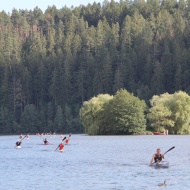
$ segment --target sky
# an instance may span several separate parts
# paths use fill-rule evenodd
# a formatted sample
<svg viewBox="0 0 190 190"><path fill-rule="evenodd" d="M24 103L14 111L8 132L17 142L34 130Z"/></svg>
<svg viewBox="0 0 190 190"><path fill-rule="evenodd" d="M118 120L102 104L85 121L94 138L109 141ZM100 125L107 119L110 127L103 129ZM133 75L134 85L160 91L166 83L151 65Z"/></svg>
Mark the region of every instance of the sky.
<svg viewBox="0 0 190 190"><path fill-rule="evenodd" d="M75 7L80 5L81 4L86 6L88 3L93 4L94 1L96 1L96 3L100 2L101 4L103 1L104 0L0 0L0 12L4 10L7 14L8 12L11 13L14 7L16 9L19 11L19 9L23 9L32 10L37 6L44 12L47 8L48 6L52 6L55 5L57 9L60 9L66 5L69 9L72 5Z"/></svg>

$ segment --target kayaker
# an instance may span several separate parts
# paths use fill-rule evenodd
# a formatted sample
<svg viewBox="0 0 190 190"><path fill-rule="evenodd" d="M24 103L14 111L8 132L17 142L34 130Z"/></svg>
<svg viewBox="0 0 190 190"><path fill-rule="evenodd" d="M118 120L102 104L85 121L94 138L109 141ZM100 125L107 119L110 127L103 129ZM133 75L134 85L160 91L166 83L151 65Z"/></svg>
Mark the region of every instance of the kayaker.
<svg viewBox="0 0 190 190"><path fill-rule="evenodd" d="M46 139L42 141L44 141L44 144L48 144L49 143L47 139L45 138Z"/></svg>
<svg viewBox="0 0 190 190"><path fill-rule="evenodd" d="M153 159L155 163L158 163L162 161L163 158L164 160L164 154L160 154L161 151L158 147L157 152L157 153L153 155L152 160L151 158L150 166L152 166L152 165Z"/></svg>
<svg viewBox="0 0 190 190"><path fill-rule="evenodd" d="M69 142L69 138L65 138L67 139L65 141L67 145Z"/></svg>
<svg viewBox="0 0 190 190"><path fill-rule="evenodd" d="M22 139L23 137L22 133L19 138Z"/></svg>
<svg viewBox="0 0 190 190"><path fill-rule="evenodd" d="M23 140L20 141L18 140L15 145L15 147L17 147L21 145L22 141Z"/></svg>
<svg viewBox="0 0 190 190"><path fill-rule="evenodd" d="M63 150L64 148L64 143L61 141L60 145L57 147L55 151L59 148L59 150Z"/></svg>

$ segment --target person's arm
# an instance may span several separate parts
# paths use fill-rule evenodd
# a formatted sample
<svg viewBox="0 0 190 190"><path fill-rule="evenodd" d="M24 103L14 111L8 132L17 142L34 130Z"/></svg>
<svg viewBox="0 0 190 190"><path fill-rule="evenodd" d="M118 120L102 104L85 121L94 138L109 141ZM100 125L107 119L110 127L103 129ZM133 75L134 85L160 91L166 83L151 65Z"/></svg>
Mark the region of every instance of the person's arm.
<svg viewBox="0 0 190 190"><path fill-rule="evenodd" d="M154 154L151 160L150 165L151 167L152 165L152 163L154 159L155 155Z"/></svg>
<svg viewBox="0 0 190 190"><path fill-rule="evenodd" d="M164 154L161 154L161 156L164 160Z"/></svg>

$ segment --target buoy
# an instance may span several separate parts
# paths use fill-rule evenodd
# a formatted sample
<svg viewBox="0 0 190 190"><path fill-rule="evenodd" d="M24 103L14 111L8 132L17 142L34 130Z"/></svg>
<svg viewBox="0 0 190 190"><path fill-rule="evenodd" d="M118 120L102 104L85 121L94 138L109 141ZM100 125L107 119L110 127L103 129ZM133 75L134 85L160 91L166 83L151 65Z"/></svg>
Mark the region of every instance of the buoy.
<svg viewBox="0 0 190 190"><path fill-rule="evenodd" d="M61 138L63 138L63 135L61 135Z"/></svg>

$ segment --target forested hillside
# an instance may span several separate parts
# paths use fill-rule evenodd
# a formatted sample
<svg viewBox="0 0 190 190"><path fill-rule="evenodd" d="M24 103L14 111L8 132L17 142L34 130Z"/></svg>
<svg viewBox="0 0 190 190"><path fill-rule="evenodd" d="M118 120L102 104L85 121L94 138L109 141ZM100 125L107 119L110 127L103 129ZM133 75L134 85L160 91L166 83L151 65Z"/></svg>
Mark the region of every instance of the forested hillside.
<svg viewBox="0 0 190 190"><path fill-rule="evenodd" d="M124 88L150 105L149 100L154 95L159 95L166 92L171 93L180 90L190 93L190 1L179 0L179 2L172 0L125 1L115 2L96 3L85 6L58 9L54 6L47 8L44 14L37 6L34 10L13 10L11 14L0 12L0 133L57 131L55 132L85 132L79 117L79 110L83 102L99 94L106 94L114 95L119 88Z"/></svg>

